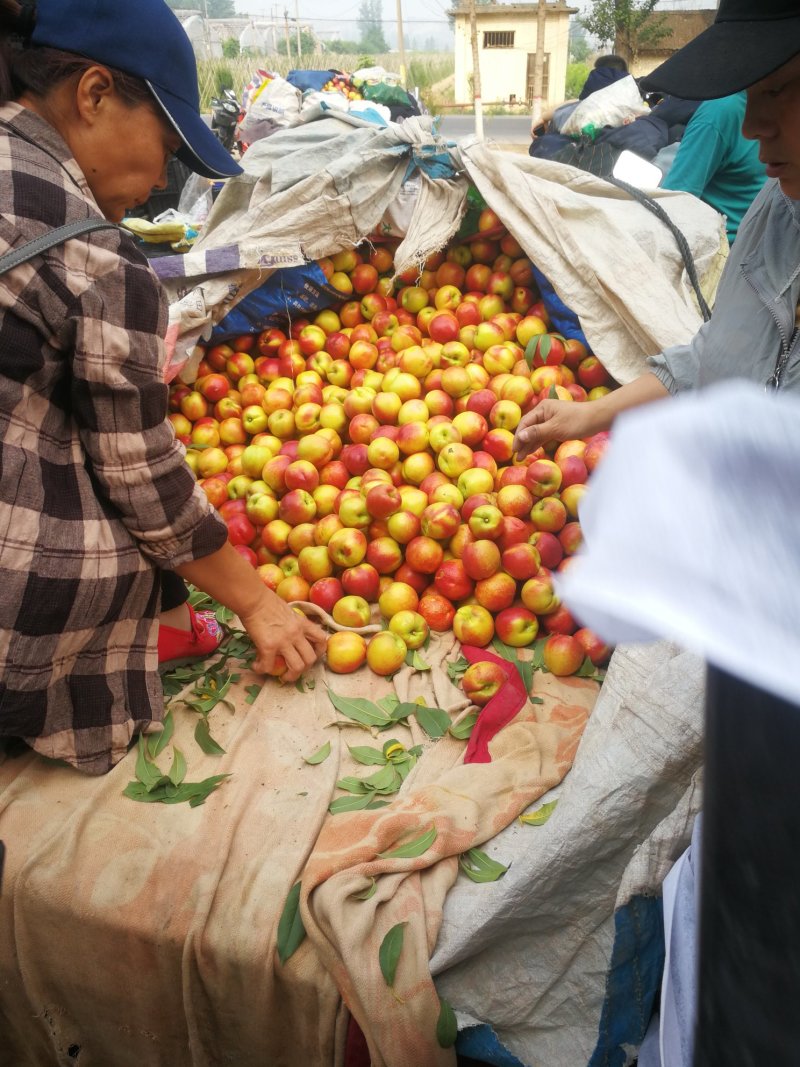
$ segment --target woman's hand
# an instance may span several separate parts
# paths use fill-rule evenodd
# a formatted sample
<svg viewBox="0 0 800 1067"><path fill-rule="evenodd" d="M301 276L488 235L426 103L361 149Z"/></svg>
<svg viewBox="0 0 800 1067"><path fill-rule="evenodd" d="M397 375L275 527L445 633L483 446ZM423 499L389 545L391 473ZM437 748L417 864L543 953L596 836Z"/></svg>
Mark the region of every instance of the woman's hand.
<svg viewBox="0 0 800 1067"><path fill-rule="evenodd" d="M326 633L302 614L294 610L278 597L273 594L250 614L240 616L242 624L256 647L257 654L253 667L258 672L278 676L282 681L293 682L316 662L325 649L327 641Z"/></svg>
<svg viewBox="0 0 800 1067"><path fill-rule="evenodd" d="M540 447L550 441L561 441L587 437L593 433L588 409L592 407L591 403L544 399L522 418L516 429L514 447L519 459L523 459Z"/></svg>
<svg viewBox="0 0 800 1067"><path fill-rule="evenodd" d="M326 647L327 636L321 628L291 608L261 581L255 570L227 541L220 549L209 555L175 568L181 576L229 608L238 616L256 648L255 671L279 676L286 681L293 681L314 664Z"/></svg>

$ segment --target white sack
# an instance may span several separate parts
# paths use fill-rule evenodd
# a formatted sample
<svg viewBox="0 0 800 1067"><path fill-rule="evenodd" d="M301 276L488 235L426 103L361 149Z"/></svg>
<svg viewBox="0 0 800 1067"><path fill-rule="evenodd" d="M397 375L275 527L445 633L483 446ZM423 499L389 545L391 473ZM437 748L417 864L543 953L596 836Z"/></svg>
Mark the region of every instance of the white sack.
<svg viewBox="0 0 800 1067"><path fill-rule="evenodd" d="M649 112L649 108L643 100L633 75L628 75L607 86L592 93L579 103L566 120L560 132L566 135L578 135L587 125L599 128L606 126L617 127L624 125Z"/></svg>
<svg viewBox="0 0 800 1067"><path fill-rule="evenodd" d="M702 759L704 663L675 645L665 643L617 648L568 777L544 801L558 797L557 808L542 827L513 824L495 837L484 849L511 868L498 883L475 885L459 878L446 897L443 923L431 964L438 990L457 1010L461 1022L489 1023L504 1046L527 1067L585 1067L596 1047L615 932L614 911L635 893L658 895L665 872L687 846L700 800L698 777Z"/></svg>
<svg viewBox="0 0 800 1067"><path fill-rule="evenodd" d="M460 143L461 156L470 179L536 265L551 282L562 301L577 314L589 344L617 382L625 384L648 369L645 359L669 346L687 342L703 322L674 237L662 222L617 187L584 171L555 162L503 152L489 144L470 139ZM656 190L653 195L686 237L706 299L711 302L728 251L722 220L716 211L689 194Z"/></svg>
<svg viewBox="0 0 800 1067"><path fill-rule="evenodd" d="M244 116L239 124L238 135L242 142L248 145L273 134L278 130L296 125L299 120L302 100L302 95L298 89L279 76L275 76L248 104Z"/></svg>

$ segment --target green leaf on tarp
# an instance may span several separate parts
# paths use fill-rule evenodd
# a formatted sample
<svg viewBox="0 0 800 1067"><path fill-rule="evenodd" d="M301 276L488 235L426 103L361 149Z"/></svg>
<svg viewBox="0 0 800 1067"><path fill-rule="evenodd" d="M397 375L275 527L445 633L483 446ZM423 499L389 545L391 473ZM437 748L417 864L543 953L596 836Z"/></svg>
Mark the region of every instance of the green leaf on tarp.
<svg viewBox="0 0 800 1067"><path fill-rule="evenodd" d="M411 664L414 669L422 672L431 670L431 666L421 657L419 651L415 650L412 654L412 659Z"/></svg>
<svg viewBox="0 0 800 1067"><path fill-rule="evenodd" d="M490 858L486 853L473 847L459 857L459 865L461 869L471 880L478 883L493 882L502 877L508 870L508 866Z"/></svg>
<svg viewBox="0 0 800 1067"><path fill-rule="evenodd" d="M383 807L388 806L389 802L375 799L372 799L366 806L367 810L375 809Z"/></svg>
<svg viewBox="0 0 800 1067"><path fill-rule="evenodd" d="M523 683L526 693L530 692L533 680L534 663L530 660L520 658L516 648L505 643L496 635L492 642L492 646L496 653L516 668Z"/></svg>
<svg viewBox="0 0 800 1067"><path fill-rule="evenodd" d="M335 814L362 810L370 806L374 795L371 792L365 791L362 795L357 795L340 797L332 801L328 809L331 814Z"/></svg>
<svg viewBox="0 0 800 1067"><path fill-rule="evenodd" d="M382 941L379 951L379 961L381 972L387 985L392 988L394 984L397 968L404 941L406 922L401 922L391 928Z"/></svg>
<svg viewBox="0 0 800 1067"><path fill-rule="evenodd" d="M586 656L581 666L575 674L575 676L583 678L594 678L597 670L590 658Z"/></svg>
<svg viewBox="0 0 800 1067"><path fill-rule="evenodd" d="M225 753L225 749L212 737L208 720L206 716L201 716L198 720L195 728L194 735L195 740L202 751L206 754L220 755Z"/></svg>
<svg viewBox="0 0 800 1067"><path fill-rule="evenodd" d="M536 640L533 646L533 667L537 670L546 670L544 663L544 648L549 637L544 637Z"/></svg>
<svg viewBox="0 0 800 1067"><path fill-rule="evenodd" d="M174 731L174 719L171 710L167 710L163 720L161 732L149 735L147 741L147 746L150 757L155 759L166 746L172 738Z"/></svg>
<svg viewBox="0 0 800 1067"><path fill-rule="evenodd" d="M330 756L331 750L331 745L330 741L326 741L315 753L308 757L303 757L305 763L312 765L317 765L322 763Z"/></svg>
<svg viewBox="0 0 800 1067"><path fill-rule="evenodd" d="M382 752L384 759L391 759L394 761L408 756L408 751L397 738L390 738L382 745Z"/></svg>
<svg viewBox="0 0 800 1067"><path fill-rule="evenodd" d="M459 740L468 740L477 721L478 717L478 711L473 711L467 715L457 724L449 727L449 733L455 738Z"/></svg>
<svg viewBox="0 0 800 1067"><path fill-rule="evenodd" d="M156 787L164 776L158 766L148 759L145 738L140 732L138 739L137 748L137 758L135 768L136 779L149 791Z"/></svg>
<svg viewBox="0 0 800 1067"><path fill-rule="evenodd" d="M415 713L417 721L430 738L436 739L442 737L448 731L451 721L449 715L440 709L417 704Z"/></svg>
<svg viewBox="0 0 800 1067"><path fill-rule="evenodd" d="M518 658L517 667L522 678L526 693L530 694L533 683L533 679L534 669L532 661L533 660Z"/></svg>
<svg viewBox="0 0 800 1067"><path fill-rule="evenodd" d="M516 665L518 659L516 649L508 645L495 635L491 643L492 647L499 656L508 662Z"/></svg>
<svg viewBox="0 0 800 1067"><path fill-rule="evenodd" d="M359 697L341 696L328 689L330 699L337 711L349 718L363 725L382 727L389 725L391 721L387 712L376 704L364 698Z"/></svg>
<svg viewBox="0 0 800 1067"><path fill-rule="evenodd" d="M253 684L244 688L247 695L244 703L251 705L255 702L263 687L261 684Z"/></svg>
<svg viewBox="0 0 800 1067"><path fill-rule="evenodd" d="M230 774L223 774L210 777L200 782L183 782L176 787L165 775L154 789L148 790L141 782L133 781L126 786L123 795L138 802L174 804L188 802L191 807L201 806L205 800Z"/></svg>
<svg viewBox="0 0 800 1067"><path fill-rule="evenodd" d="M540 826L547 822L551 815L557 804L557 800L555 800L544 804L534 812L527 814L520 815L518 820L522 823L527 825Z"/></svg>
<svg viewBox="0 0 800 1067"><path fill-rule="evenodd" d="M413 658L413 650L408 650L405 656L404 661L405 665L412 666Z"/></svg>
<svg viewBox="0 0 800 1067"><path fill-rule="evenodd" d="M540 705L544 704L543 698L535 696L530 696L530 704L536 704Z"/></svg>
<svg viewBox="0 0 800 1067"><path fill-rule="evenodd" d="M277 932L277 951L281 964L285 964L294 953L306 937L306 933L300 912L299 904L301 889L301 882L296 882L289 893L279 920Z"/></svg>
<svg viewBox="0 0 800 1067"><path fill-rule="evenodd" d="M447 663L446 668L449 679L455 685L459 685L461 679L469 666L469 663L465 657L459 656L456 660Z"/></svg>
<svg viewBox="0 0 800 1067"><path fill-rule="evenodd" d="M351 756L359 763L363 765L383 765L386 761L383 752L379 749L369 746L348 746Z"/></svg>
<svg viewBox="0 0 800 1067"><path fill-rule="evenodd" d="M393 692L379 699L376 703L390 716L395 708L399 705L400 702L398 697Z"/></svg>
<svg viewBox="0 0 800 1067"><path fill-rule="evenodd" d="M313 678L306 679L306 684L307 690L312 691L315 689L316 684L316 680Z"/></svg>
<svg viewBox="0 0 800 1067"><path fill-rule="evenodd" d="M390 714L390 720L387 726L395 725L399 722L407 719L410 715L415 713L419 706L415 703L411 702L398 702L394 707Z"/></svg>
<svg viewBox="0 0 800 1067"><path fill-rule="evenodd" d="M420 836L407 842L388 852L378 854L379 858L385 859L392 858L415 858L425 853L431 846L436 839L437 835L437 831L435 826L431 826L431 828Z"/></svg>
<svg viewBox="0 0 800 1067"><path fill-rule="evenodd" d="M363 780L355 776L346 776L336 782L336 788L358 795L363 795L370 792L368 788L365 784Z"/></svg>
<svg viewBox="0 0 800 1067"><path fill-rule="evenodd" d="M458 1030L456 1017L452 1007L446 1000L439 998L440 1008L436 1030L437 1041L441 1048L450 1048L455 1044L457 1037Z"/></svg>
<svg viewBox="0 0 800 1067"><path fill-rule="evenodd" d="M302 694L305 692L304 678L300 677L295 682L295 686L296 690Z"/></svg>
<svg viewBox="0 0 800 1067"><path fill-rule="evenodd" d="M367 778L363 780L365 786L376 794L387 795L397 792L401 784L402 780L398 774L394 765L387 763L386 765Z"/></svg>
<svg viewBox="0 0 800 1067"><path fill-rule="evenodd" d="M375 893L377 889L377 882L375 878L371 876L371 884L367 889L355 895L355 899L365 901L371 898Z"/></svg>
<svg viewBox="0 0 800 1067"><path fill-rule="evenodd" d="M170 782L177 787L182 783L185 777L187 768L185 757L179 749L173 747L173 760L168 775Z"/></svg>

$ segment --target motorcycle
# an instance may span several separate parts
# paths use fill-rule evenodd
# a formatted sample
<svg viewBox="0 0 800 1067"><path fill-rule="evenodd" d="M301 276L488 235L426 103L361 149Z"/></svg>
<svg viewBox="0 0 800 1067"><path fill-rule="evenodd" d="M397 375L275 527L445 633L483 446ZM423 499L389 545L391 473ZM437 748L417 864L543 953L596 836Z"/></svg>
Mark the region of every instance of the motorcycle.
<svg viewBox="0 0 800 1067"><path fill-rule="evenodd" d="M240 104L234 92L226 87L220 97L213 98L211 102L211 130L218 138L227 151L232 152L234 148L236 130L240 115Z"/></svg>

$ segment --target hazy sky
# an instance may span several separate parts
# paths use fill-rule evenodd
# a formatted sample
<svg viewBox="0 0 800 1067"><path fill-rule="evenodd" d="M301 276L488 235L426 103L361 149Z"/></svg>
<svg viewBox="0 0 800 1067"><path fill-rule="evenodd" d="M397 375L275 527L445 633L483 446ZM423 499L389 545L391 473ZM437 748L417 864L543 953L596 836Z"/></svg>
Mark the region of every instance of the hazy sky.
<svg viewBox="0 0 800 1067"><path fill-rule="evenodd" d="M279 0L275 3L270 0L234 0L239 13L269 16L274 12L280 19L286 9L291 19L298 10L300 20L312 22L318 30L341 32L344 37L354 35L360 0L343 0L341 7L328 0ZM406 37L424 38L429 36L448 37L448 28L446 13L451 5L450 0L402 0L402 14ZM717 0L660 0L658 10L680 10L717 7ZM383 0L383 14L387 37L393 37L396 24L396 0ZM590 6L590 0L572 0L571 6L584 10Z"/></svg>

